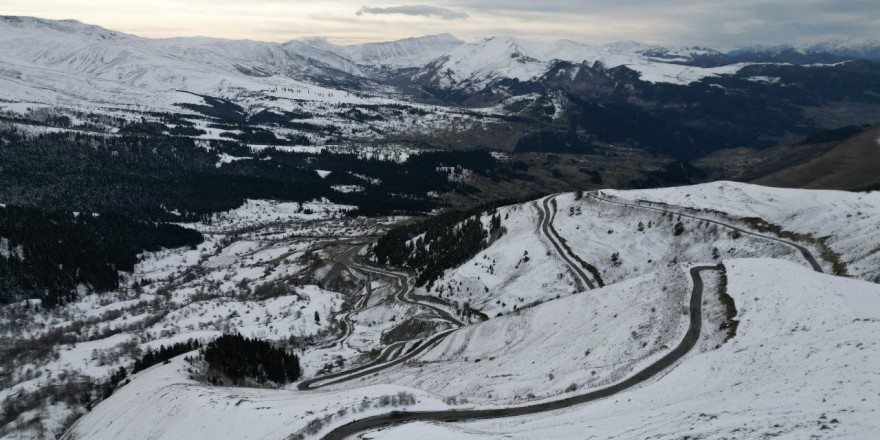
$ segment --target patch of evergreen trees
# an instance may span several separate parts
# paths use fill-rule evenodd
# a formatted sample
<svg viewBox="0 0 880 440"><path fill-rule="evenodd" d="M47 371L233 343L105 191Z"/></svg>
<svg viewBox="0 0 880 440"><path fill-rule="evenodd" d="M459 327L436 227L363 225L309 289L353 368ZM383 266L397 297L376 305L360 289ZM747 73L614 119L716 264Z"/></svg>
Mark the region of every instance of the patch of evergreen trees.
<svg viewBox="0 0 880 440"><path fill-rule="evenodd" d="M496 214L492 216L488 233L480 221L480 215L499 206L516 203L516 200L506 199L483 205L469 210L445 212L417 223L405 224L391 229L379 239L373 249L373 254L379 264L412 268L418 273L416 284L420 286L429 284L441 276L445 270L461 265L487 246L489 237L497 238L501 234L502 228L501 217Z"/></svg>
<svg viewBox="0 0 880 440"><path fill-rule="evenodd" d="M74 298L77 285L86 285L101 293L118 288L120 271L133 272L139 254L146 251L197 245L204 240L199 232L172 224L136 221L120 215L109 213L98 216L57 212L48 212L35 209L14 207L0 207L0 300L0 304L25 298L42 299L44 307L51 307Z"/></svg>
<svg viewBox="0 0 880 440"><path fill-rule="evenodd" d="M209 367L209 380L216 382L218 378L211 376L211 372L218 373L236 385L251 381L262 383L271 382L277 384L284 384L297 380L301 373L298 357L263 340L246 338L238 334L221 336L205 346L203 356Z"/></svg>
<svg viewBox="0 0 880 440"><path fill-rule="evenodd" d="M301 153L267 149L257 153L237 142L211 140L205 148L191 138L161 134L166 126L159 123L138 122L125 126L120 137L64 132L29 135L13 130L0 130L0 203L50 210L96 213L117 212L133 218L172 221L198 221L213 213L236 208L247 199L306 201L324 197L334 202L358 206L357 215L419 215L439 207L429 194L456 191L467 193L477 190L464 183L451 181L443 167L466 168L498 180L511 172L485 151L451 152L428 152L412 156L403 163L362 158L352 154ZM364 192L340 193L331 188L336 185L359 185L367 187ZM220 154L254 158L218 165ZM325 179L316 175L316 169L332 171ZM368 183L355 175L366 176L375 183Z"/></svg>
<svg viewBox="0 0 880 440"><path fill-rule="evenodd" d="M200 345L198 341L194 339L189 339L188 341L176 343L167 347L161 345L158 350L154 351L148 348L141 358L135 361L132 372L134 374L157 364L162 363L182 354L198 349Z"/></svg>

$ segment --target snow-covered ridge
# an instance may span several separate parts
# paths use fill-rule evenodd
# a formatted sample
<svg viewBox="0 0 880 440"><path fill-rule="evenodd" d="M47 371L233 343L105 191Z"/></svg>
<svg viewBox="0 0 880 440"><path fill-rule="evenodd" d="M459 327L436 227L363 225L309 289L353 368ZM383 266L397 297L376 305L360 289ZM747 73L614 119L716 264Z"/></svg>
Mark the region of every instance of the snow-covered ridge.
<svg viewBox="0 0 880 440"><path fill-rule="evenodd" d="M333 49L338 53L343 54L359 65L385 66L399 68L422 66L465 43L450 34L429 36L408 38L391 42L370 43L358 45L344 46L334 46Z"/></svg>
<svg viewBox="0 0 880 440"><path fill-rule="evenodd" d="M787 51L794 51L798 53L806 55L813 54L827 54L845 57L852 57L868 59L880 59L880 40L834 39L815 43L794 45L790 44L777 44L757 45L738 48L730 53L734 54L746 52L773 53L779 53Z"/></svg>
<svg viewBox="0 0 880 440"><path fill-rule="evenodd" d="M667 48L624 42L600 46L590 46L566 40L546 43L503 37L493 37L466 44L449 34L410 38L396 41L345 46L335 45L319 38L301 39L280 43L195 37L156 39L144 38L70 20L48 20L30 17L7 17L0 18L0 79L4 99L31 102L62 101L75 102L90 98L94 101L124 103L151 101L134 95L145 91L167 93L180 90L225 97L228 90L258 91L279 88L300 88L290 80L313 82L317 79L326 83L376 80L374 70L417 69L416 78L427 78L434 74L440 86L477 89L500 77L526 80L540 77L557 60L579 63L599 61L609 67L626 65L642 73L645 80L685 83L710 75L737 71L737 65L713 70L677 65L710 50L697 48ZM168 96L160 99L167 101L180 98Z"/></svg>
<svg viewBox="0 0 880 440"><path fill-rule="evenodd" d="M875 412L880 402L880 387L874 365L880 361L876 332L880 317L880 285L821 274L793 264L771 259L727 260L727 291L736 305L739 324L735 337L720 345L703 344L654 381L605 399L566 410L527 416L448 424L417 422L366 433L365 437L385 440L422 439L533 439L537 438L580 439L587 433L594 438L642 439L647 438L717 438L740 439L771 438L800 439L804 438L871 439L880 428ZM560 360L550 356L542 360L541 366L552 365ZM569 362L582 353L570 352ZM459 382L458 375L448 381Z"/></svg>
<svg viewBox="0 0 880 440"><path fill-rule="evenodd" d="M713 75L737 72L744 65L736 64L713 68L704 68L685 65L697 56L722 55L714 50L696 47L666 47L646 45L636 42L626 41L597 46L592 46L568 40L549 42L528 41L511 37L491 37L457 47L445 55L432 62L421 76L434 75L431 79L443 88L463 87L474 91L485 87L498 79L509 78L525 81L537 79L549 70L555 61L564 61L577 64L585 63L592 65L597 62L609 68L626 66L639 72L645 81L685 84Z"/></svg>
<svg viewBox="0 0 880 440"><path fill-rule="evenodd" d="M685 187L621 191L609 190L604 193L633 201L639 200L657 202L689 208L719 211L738 218L759 218L789 231L823 238L825 244L840 256L850 276L880 282L880 220L880 192L870 192L866 193L828 190L809 190L767 187L734 182L722 181Z"/></svg>

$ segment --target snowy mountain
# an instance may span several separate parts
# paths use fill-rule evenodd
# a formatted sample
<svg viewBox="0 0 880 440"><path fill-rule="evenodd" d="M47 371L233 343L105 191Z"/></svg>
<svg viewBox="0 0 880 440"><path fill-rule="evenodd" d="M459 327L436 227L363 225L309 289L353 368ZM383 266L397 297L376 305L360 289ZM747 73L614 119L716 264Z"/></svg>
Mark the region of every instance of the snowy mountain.
<svg viewBox="0 0 880 440"><path fill-rule="evenodd" d="M69 20L57 21L26 17L0 18L0 110L20 114L39 108L101 114L133 120L153 111L215 117L204 113L204 96L219 98L241 108L240 118L270 111L279 117L321 115L306 126L291 124L285 135L307 136L302 127L320 127L320 141L343 136L343 140L387 138L399 135L446 138L449 134L441 114L455 114L466 126L457 133L480 130L511 115L524 117L555 131L554 122L569 115L580 115L577 131L587 135L572 144L610 144L623 141L631 146L684 157L703 154L704 150L746 145L761 148L823 128L838 128L834 115L855 102L877 104L872 64L866 73L855 66L838 65L832 71L806 65L794 70L783 64L788 58L772 58L758 64L700 47L662 47L624 41L595 47L568 40L541 42L508 37L490 37L467 43L447 34L341 47L318 37L277 43L200 38L147 39ZM476 143L504 150L518 149L518 141L537 128L523 123L509 139L477 137ZM806 87L826 112L810 112L786 91L791 86ZM848 123L871 123L873 112L858 111L859 119ZM636 132L625 128L633 119L646 129ZM707 84L718 86L712 95L696 91ZM738 98L745 93L760 101L754 106ZM622 111L607 113L601 105L613 103ZM772 122L755 131L754 118ZM691 105L695 95L706 101L698 109ZM784 99L787 112L772 111ZM492 120L474 115L464 108L475 109ZM725 131L703 130L708 124Z"/></svg>
<svg viewBox="0 0 880 440"><path fill-rule="evenodd" d="M346 46L332 46L332 50L345 56L357 64L363 66L380 66L392 68L413 68L423 66L464 43L448 33L432 36L416 37L395 41Z"/></svg>
<svg viewBox="0 0 880 440"><path fill-rule="evenodd" d="M645 45L634 42L621 42L598 46L590 46L568 40L561 40L554 42L536 42L507 37L491 37L457 47L428 65L413 78L446 89L462 88L473 91L478 91L500 80L513 79L520 81L536 80L549 71L556 61L590 65L598 63L607 68L625 66L639 72L645 81L687 84L707 76L737 72L743 66L735 64L712 69L690 64L701 57L718 56L720 52L696 47L669 48Z"/></svg>
<svg viewBox="0 0 880 440"><path fill-rule="evenodd" d="M184 89L192 91L211 89L201 84L207 83L213 86L227 82L253 87L253 78L276 75L294 77L311 74L329 75L336 71L355 76L363 76L358 68L349 61L332 52L310 45L293 42L285 44L201 38L148 39L112 31L74 21L55 21L32 18L4 17L0 22L1 59L10 66L39 67L62 73L85 75L90 78L116 82L128 86L158 90Z"/></svg>
<svg viewBox="0 0 880 440"><path fill-rule="evenodd" d="M735 49L727 54L736 59L752 59L758 61L769 61L801 63L821 63L836 62L857 59L880 61L880 41L874 40L835 39L817 43L796 45L788 44L762 45L751 46Z"/></svg>
<svg viewBox="0 0 880 440"><path fill-rule="evenodd" d="M633 43L619 43L595 47L569 41L546 43L498 37L466 44L448 34L405 39L399 41L346 46L333 45L322 39L300 39L281 44L252 41L238 41L197 37L191 38L147 39L69 20L56 21L29 17L3 17L0 21L0 60L3 64L0 80L10 84L4 90L4 98L53 102L92 98L97 102L111 102L118 96L117 104L140 102L167 108L176 97L160 96L177 90L226 96L236 89L255 91L268 88L301 86L294 81L302 81L339 88L360 89L385 77L388 70L406 69L415 70L411 78L443 88L457 88L474 91L501 79L532 80L547 72L555 60L592 64L598 61L608 67L627 66L640 72L649 81L687 83L709 75L736 72L738 65L714 70L685 66L691 59L713 52L697 48L664 48ZM379 77L369 73L378 69L383 72ZM68 85L53 88L51 83ZM141 100L130 98L142 94Z"/></svg>

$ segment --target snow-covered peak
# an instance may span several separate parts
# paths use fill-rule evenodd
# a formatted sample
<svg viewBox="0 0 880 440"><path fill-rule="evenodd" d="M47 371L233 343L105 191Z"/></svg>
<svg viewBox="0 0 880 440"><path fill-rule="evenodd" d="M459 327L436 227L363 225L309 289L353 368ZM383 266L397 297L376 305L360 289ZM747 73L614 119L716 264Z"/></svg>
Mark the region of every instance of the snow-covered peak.
<svg viewBox="0 0 880 440"><path fill-rule="evenodd" d="M45 37L56 37L63 36L77 38L86 38L96 40L125 39L139 38L131 35L107 29L94 25L85 24L76 20L52 20L23 16L0 16L0 41L6 41L11 38L18 38L29 37L33 33L38 33Z"/></svg>
<svg viewBox="0 0 880 440"><path fill-rule="evenodd" d="M720 52L700 47L669 47L655 46L629 41L623 41L597 46L593 46L569 40L550 42L529 41L510 37L490 37L459 46L427 66L424 72L416 75L419 79L429 78L438 85L445 88L460 87L471 90L482 89L497 79L507 78L526 81L538 78L548 71L554 60L570 62L575 64L600 62L608 68L626 66L641 73L644 80L658 82L688 83L710 75L739 70L739 65L708 69L686 65L699 56L720 56Z"/></svg>
<svg viewBox="0 0 880 440"><path fill-rule="evenodd" d="M470 90L478 90L497 79L506 78L529 80L537 77L546 72L548 63L543 54L545 48L543 44L530 42L509 37L490 37L456 47L430 63L418 77L429 76L442 87L460 86Z"/></svg>
<svg viewBox="0 0 880 440"><path fill-rule="evenodd" d="M441 34L419 37L408 38L395 41L363 44L347 46L337 46L335 51L346 56L359 65L377 65L402 68L423 66L464 43L450 34Z"/></svg>

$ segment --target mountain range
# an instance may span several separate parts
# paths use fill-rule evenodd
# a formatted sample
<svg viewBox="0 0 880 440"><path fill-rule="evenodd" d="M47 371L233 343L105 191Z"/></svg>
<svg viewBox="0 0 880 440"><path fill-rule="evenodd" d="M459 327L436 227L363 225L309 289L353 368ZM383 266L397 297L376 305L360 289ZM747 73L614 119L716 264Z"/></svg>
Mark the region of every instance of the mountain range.
<svg viewBox="0 0 880 440"><path fill-rule="evenodd" d="M567 40L540 42L508 37L489 37L466 43L448 34L403 39L398 41L342 46L317 37L278 43L196 37L150 39L72 21L9 16L0 18L0 109L17 114L44 108L139 119L151 111L204 117L205 96L229 103L242 118L269 111L289 125L294 114L313 129L291 128L296 136L306 136L314 143L359 141L377 139L526 151L586 152L612 145L634 147L674 157L695 158L726 147L766 148L846 125L875 123L880 114L880 66L874 62L880 53L878 42L837 41L808 46L772 46L737 49L726 53L698 46L666 47L627 42L593 46ZM494 123L505 125L508 136L484 136ZM449 117L464 124L450 131Z"/></svg>

